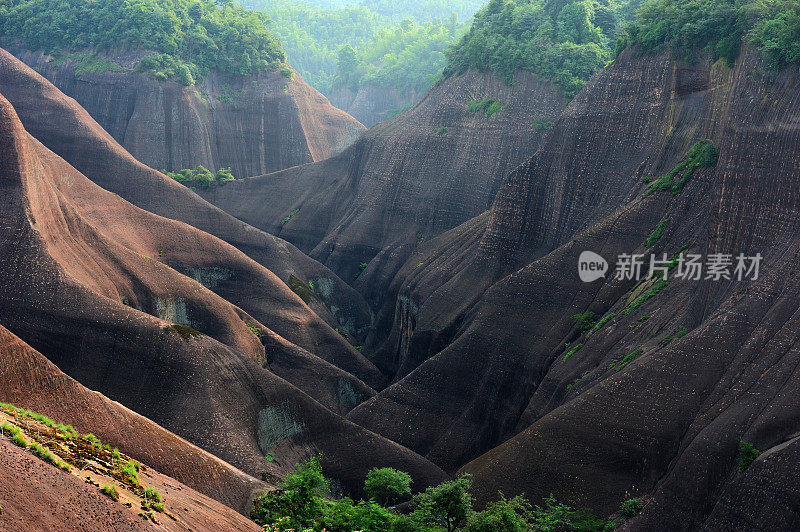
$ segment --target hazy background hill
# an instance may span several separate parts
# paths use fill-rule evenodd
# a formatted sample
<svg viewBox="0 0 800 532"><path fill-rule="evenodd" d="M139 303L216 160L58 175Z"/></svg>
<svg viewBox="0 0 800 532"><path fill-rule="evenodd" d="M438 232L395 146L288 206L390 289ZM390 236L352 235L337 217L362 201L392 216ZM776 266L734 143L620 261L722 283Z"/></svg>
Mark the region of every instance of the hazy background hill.
<svg viewBox="0 0 800 532"><path fill-rule="evenodd" d="M383 0L368 0L339 2L280 0L243 0L242 5L263 12L272 20L271 28L281 41L289 61L305 80L331 99L332 103L353 115L368 126L396 114L415 101L433 84L447 64L445 50L466 32L471 17L482 5L482 0L457 0L449 3L439 0L390 2Z"/></svg>

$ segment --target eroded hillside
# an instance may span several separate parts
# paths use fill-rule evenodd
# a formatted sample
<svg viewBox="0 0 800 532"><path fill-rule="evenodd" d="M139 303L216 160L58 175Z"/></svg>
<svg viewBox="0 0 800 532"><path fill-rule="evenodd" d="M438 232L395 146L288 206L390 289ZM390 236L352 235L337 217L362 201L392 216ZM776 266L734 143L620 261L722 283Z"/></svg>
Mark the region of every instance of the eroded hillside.
<svg viewBox="0 0 800 532"><path fill-rule="evenodd" d="M0 176L4 191L2 211L2 300L0 322L84 385L122 403L245 472L258 477L277 478L308 452L322 451L331 474L346 489L359 490L369 466L390 463L415 475L422 485L442 479L442 473L428 461L343 419L339 414L374 393L369 385L342 367L348 367L368 380L383 378L377 370L271 272L225 242L185 224L153 215L100 188L26 132L11 105L3 98L0 143L4 161ZM361 449L358 465L344 458L354 445ZM268 451L278 458L271 463L263 458Z"/></svg>
<svg viewBox="0 0 800 532"><path fill-rule="evenodd" d="M566 103L557 88L528 73L521 73L512 87L493 75L472 72L448 79L434 88L411 109L398 117L375 126L344 153L325 161L251 179L241 180L201 194L211 202L240 219L289 241L354 285L375 308L382 303L391 280L413 250L426 241L486 210L491 204L504 176L533 153L541 137Z"/></svg>

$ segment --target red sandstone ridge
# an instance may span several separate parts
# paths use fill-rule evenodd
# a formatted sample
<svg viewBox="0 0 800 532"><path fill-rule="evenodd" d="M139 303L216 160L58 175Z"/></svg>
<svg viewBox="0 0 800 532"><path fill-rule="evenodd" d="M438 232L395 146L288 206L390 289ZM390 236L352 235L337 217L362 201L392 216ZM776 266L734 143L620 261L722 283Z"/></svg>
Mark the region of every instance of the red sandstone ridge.
<svg viewBox="0 0 800 532"><path fill-rule="evenodd" d="M141 208L159 215L184 222L222 239L243 252L287 283L294 277L316 287L313 298L306 298L309 306L333 328L340 328L355 337L363 334L371 323L372 317L369 307L359 294L329 270L288 243L245 224L204 201L185 187L134 159L73 100L65 95L44 78L10 54L0 49L0 90L11 102L25 127L34 137L97 184ZM228 290L227 283L215 283L218 290Z"/></svg>
<svg viewBox="0 0 800 532"><path fill-rule="evenodd" d="M242 220L288 240L331 269L358 289L374 307L379 307L396 272L418 245L485 211L490 205L505 175L533 154L544 132L535 124L555 120L566 102L554 86L529 73L520 73L512 87L493 75L472 72L448 79L430 90L411 110L372 128L350 148L328 160L230 184L202 194L213 203ZM482 112L470 112L468 102L493 98L501 103L501 111L489 117Z"/></svg>
<svg viewBox="0 0 800 532"><path fill-rule="evenodd" d="M323 452L326 473L357 494L370 467L387 465L411 472L420 488L445 478L436 466L408 450L343 419L340 414L375 393L365 381L382 381L375 367L305 305L302 300L268 270L227 243L186 224L145 212L95 184L25 131L10 103L0 96L0 265L0 322L83 385L121 403L252 476L277 478L310 453ZM274 452L274 464L263 459L266 452ZM65 109L80 113L77 105Z"/></svg>
<svg viewBox="0 0 800 532"><path fill-rule="evenodd" d="M122 65L122 70L76 75L76 62L68 58L56 66L51 57L42 53L21 50L16 55L46 77L65 93L73 98L134 157L152 168L171 170L195 167L200 164L212 169L229 166L237 177L257 175L327 158L341 151L355 140L365 128L350 115L332 106L324 96L307 84L295 73L291 80L276 72L245 78L234 78L213 73L206 76L201 84L187 88L173 82L161 82L132 69L136 59L128 54L108 52L108 59Z"/></svg>

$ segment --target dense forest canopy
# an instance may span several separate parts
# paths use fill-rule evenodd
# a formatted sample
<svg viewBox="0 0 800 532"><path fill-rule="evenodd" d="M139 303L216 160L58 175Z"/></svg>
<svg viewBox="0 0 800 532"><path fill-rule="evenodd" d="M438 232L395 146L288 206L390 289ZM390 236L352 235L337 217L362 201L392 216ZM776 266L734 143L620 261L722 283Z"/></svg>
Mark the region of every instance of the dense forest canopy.
<svg viewBox="0 0 800 532"><path fill-rule="evenodd" d="M247 8L261 10L273 21L271 28L280 38L290 62L308 82L327 95L336 87L348 87L354 90L366 84L416 91L426 90L448 62L443 52L465 32L465 21L481 5L479 0L460 0L449 2L438 0L389 2L382 0L367 0L335 3L322 0L242 0Z"/></svg>
<svg viewBox="0 0 800 532"><path fill-rule="evenodd" d="M649 0L643 3L639 0L492 0L478 12L468 33L448 51L449 64L445 71L446 76L472 68L500 73L510 81L517 70L533 71L556 83L568 97L575 95L595 72L606 65L624 47L635 44L646 50L656 50L668 46L681 49L687 56L699 51L710 51L716 56L732 60L738 53L743 40L747 40L763 51L773 66L780 67L800 60L800 4L795 0Z"/></svg>
<svg viewBox="0 0 800 532"><path fill-rule="evenodd" d="M651 0L642 6L634 23L627 27L621 39L621 46L636 44L647 50L657 50L667 46L678 48L688 57L700 49L731 61L736 57L743 41L748 41L764 52L772 67L779 68L800 61L800 2L792 0Z"/></svg>
<svg viewBox="0 0 800 532"><path fill-rule="evenodd" d="M265 14L247 10L229 0L217 2L205 0L0 0L0 31L5 41L21 41L26 47L50 52L74 49L120 47L138 48L159 53L145 62L145 67L166 77L174 77L188 86L198 77L212 70L238 75L248 75L276 69L286 60L281 45L268 28Z"/></svg>
<svg viewBox="0 0 800 532"><path fill-rule="evenodd" d="M502 74L509 82L517 70L533 71L556 83L570 97L581 89L592 74L604 66L612 59L618 28L631 15L638 4L638 0L617 1L603 0L492 0L478 12L468 33L448 51L449 64L444 75L464 72L470 68Z"/></svg>

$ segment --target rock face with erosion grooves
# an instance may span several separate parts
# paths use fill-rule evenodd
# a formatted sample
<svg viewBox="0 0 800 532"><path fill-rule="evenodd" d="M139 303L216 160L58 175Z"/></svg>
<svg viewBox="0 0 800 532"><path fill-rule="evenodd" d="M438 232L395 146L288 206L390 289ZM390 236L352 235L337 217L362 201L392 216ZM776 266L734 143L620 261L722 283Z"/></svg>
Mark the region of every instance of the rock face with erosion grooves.
<svg viewBox="0 0 800 532"><path fill-rule="evenodd" d="M132 157L73 100L62 93L44 78L7 52L0 50L0 91L9 99L27 130L42 143L100 186L121 196L135 205L156 214L185 222L222 239L241 250L287 283L294 277L302 283L311 283L316 287L314 297L305 297L311 307L334 328L339 327L356 337L365 332L372 320L369 307L357 293L329 270L284 241L249 226L205 202L185 187L144 165ZM192 276L202 279L209 276L195 271ZM223 290L227 283L214 282Z"/></svg>
<svg viewBox="0 0 800 532"><path fill-rule="evenodd" d="M564 112L533 158L507 177L490 211L447 233L411 258L397 279L397 307L391 323L399 381L352 411L349 418L420 453L447 470L472 472L478 500L524 492L536 502L552 492L558 499L608 515L627 497L640 496L647 504L628 529L790 529L800 527L800 515L787 509L798 501L792 462L798 432L797 324L800 203L800 82L796 68L772 73L754 52L745 47L733 67L702 60L689 65L666 54L654 56L628 51L595 76ZM582 283L577 274L578 255L585 250L595 251L614 263L620 253L652 253L669 258L679 253L763 255L758 280L614 280ZM688 178L689 155L697 142L712 143L719 153L715 163L698 166ZM736 464L741 439L765 452L741 474ZM577 328L574 315L592 311L599 325L587 333ZM659 179L677 167L677 178L663 191ZM494 279L474 296L478 273Z"/></svg>
<svg viewBox="0 0 800 532"><path fill-rule="evenodd" d="M360 291L375 308L379 307L396 272L419 244L487 210L506 174L533 154L548 123L557 118L565 103L557 88L528 73L519 73L512 87L493 75L471 72L448 79L431 89L411 110L372 128L351 147L329 160L261 177L238 181L203 194L207 199L238 218L288 240L324 264ZM480 102L497 102L489 112L474 107Z"/></svg>
<svg viewBox="0 0 800 532"><path fill-rule="evenodd" d="M108 59L122 67L117 71L75 73L81 62L69 58L59 62L41 52L21 50L16 55L46 77L65 93L73 98L136 159L155 169L178 170L202 165L213 170L229 166L236 177L257 175L327 158L341 151L355 140L365 128L350 115L332 106L324 96L308 85L295 72L290 79L277 71L241 79L210 73L200 84L186 88L174 82L162 82L133 69L139 57L107 51Z"/></svg>
<svg viewBox="0 0 800 532"><path fill-rule="evenodd" d="M384 464L411 472L420 488L444 478L442 471L423 458L342 418L339 414L374 393L369 385L349 372L360 373L367 381L381 378L373 366L320 319L272 273L230 245L191 226L145 212L96 185L26 132L9 102L0 97L0 150L4 163L0 169L0 322L80 383L119 402L253 476L274 479L310 453L323 452L325 471L347 490L358 493L369 468ZM274 452L275 463L263 459L266 452Z"/></svg>

